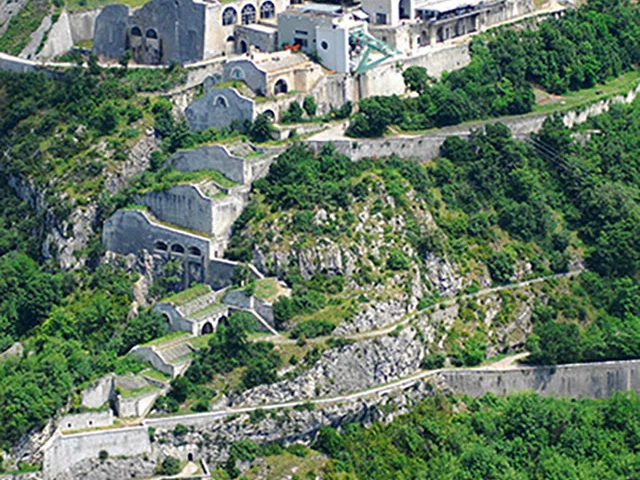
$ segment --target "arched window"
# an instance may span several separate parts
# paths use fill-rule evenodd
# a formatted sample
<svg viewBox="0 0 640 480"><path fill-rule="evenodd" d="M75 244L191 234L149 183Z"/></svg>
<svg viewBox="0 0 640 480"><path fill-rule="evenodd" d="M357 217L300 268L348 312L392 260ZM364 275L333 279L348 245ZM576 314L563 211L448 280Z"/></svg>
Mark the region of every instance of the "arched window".
<svg viewBox="0 0 640 480"><path fill-rule="evenodd" d="M204 335L205 335L209 334L213 332L213 327L211 323L210 322L206 322L203 326L201 330L201 334Z"/></svg>
<svg viewBox="0 0 640 480"><path fill-rule="evenodd" d="M190 247L189 250L189 254L195 256L201 256L201 250L197 247ZM220 98L222 98L221 96Z"/></svg>
<svg viewBox="0 0 640 480"><path fill-rule="evenodd" d="M231 73L231 77L235 80L243 80L244 78L244 73L242 69L243 68L237 67L232 69ZM244 43L245 47L246 46L246 42L245 44L244 41L241 41L241 45Z"/></svg>
<svg viewBox="0 0 640 480"><path fill-rule="evenodd" d="M222 96L218 96L215 101L215 106L221 108L227 108L228 106L226 99Z"/></svg>
<svg viewBox="0 0 640 480"><path fill-rule="evenodd" d="M222 18L222 22L223 26L236 24L237 20L237 13L235 9L231 7L227 7L223 12Z"/></svg>
<svg viewBox="0 0 640 480"><path fill-rule="evenodd" d="M260 10L260 15L261 19L270 19L275 17L275 8L274 3L270 1L266 1L261 5Z"/></svg>
<svg viewBox="0 0 640 480"><path fill-rule="evenodd" d="M154 247L157 250L166 252L168 249L168 247L166 243L162 241L156 241Z"/></svg>
<svg viewBox="0 0 640 480"><path fill-rule="evenodd" d="M134 36L142 36L142 32L140 28L136 26L134 26L131 30L131 35Z"/></svg>
<svg viewBox="0 0 640 480"><path fill-rule="evenodd" d="M268 109L264 111L265 115L267 115L269 118L271 122L275 122L275 114L273 110L269 109Z"/></svg>
<svg viewBox="0 0 640 480"><path fill-rule="evenodd" d="M241 12L241 16L242 24L246 25L250 24L255 23L256 19L256 8L250 4L243 7Z"/></svg>
<svg viewBox="0 0 640 480"><path fill-rule="evenodd" d="M276 95L280 94L284 94L288 92L288 87L286 83L283 79L279 79L275 84L274 89L274 94Z"/></svg>
<svg viewBox="0 0 640 480"><path fill-rule="evenodd" d="M185 250L183 246L179 244L173 244L171 247L171 251L174 253L184 254Z"/></svg>
<svg viewBox="0 0 640 480"><path fill-rule="evenodd" d="M146 33L146 37L150 39L157 39L158 37L157 32L153 29L149 28L151 29L147 29Z"/></svg>

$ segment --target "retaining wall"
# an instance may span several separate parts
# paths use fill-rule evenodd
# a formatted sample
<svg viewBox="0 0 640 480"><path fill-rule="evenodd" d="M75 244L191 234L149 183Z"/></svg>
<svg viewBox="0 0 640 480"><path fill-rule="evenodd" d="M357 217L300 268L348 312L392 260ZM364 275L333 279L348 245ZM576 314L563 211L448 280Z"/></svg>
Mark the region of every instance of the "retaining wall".
<svg viewBox="0 0 640 480"><path fill-rule="evenodd" d="M121 456L134 456L152 452L148 431L146 427L140 426L67 435L57 434L44 446L44 454L43 473L45 479L52 479L59 473L69 468L80 461L91 458L98 458L100 450L107 451L110 457Z"/></svg>
<svg viewBox="0 0 640 480"><path fill-rule="evenodd" d="M91 428L110 426L113 425L113 413L110 409L105 411L87 412L75 414L69 414L62 417L59 421L60 428L62 431L71 430L77 430Z"/></svg>
<svg viewBox="0 0 640 480"><path fill-rule="evenodd" d="M112 395L114 386L114 377L110 374L96 380L93 384L82 391L82 406L86 408L91 408L93 409L98 408L108 402Z"/></svg>
<svg viewBox="0 0 640 480"><path fill-rule="evenodd" d="M189 150L184 150L176 152L170 157L169 162L176 170L184 172L193 172L207 170L213 170L218 171L230 179L241 184L248 183L250 179L246 168L244 159L233 155L223 145L205 145Z"/></svg>
<svg viewBox="0 0 640 480"><path fill-rule="evenodd" d="M410 136L367 139L348 139L331 141L338 152L348 156L353 160L359 160L365 158L387 157L394 154L406 158L412 158L419 161L426 161L431 160L439 156L441 146L447 138L454 136L468 138L471 132L482 128L487 124L502 123L509 127L514 137L523 138L540 129L549 114L541 113L509 117L498 118L439 129L433 133L417 136ZM579 109L564 112L562 116L564 124L569 128L585 122L591 117L607 112L613 104L632 103L640 92L640 84L624 95L619 95L604 99ZM323 140L311 140L307 142L313 150L319 151L327 141Z"/></svg>
<svg viewBox="0 0 640 480"><path fill-rule="evenodd" d="M469 370L447 371L440 374L440 378L456 393L478 397L490 392L499 395L523 391L533 391L544 396L575 398L591 398L598 399L607 398L616 392L631 390L640 391L640 360L564 365L548 367L527 367L510 370L495 371L487 370Z"/></svg>
<svg viewBox="0 0 640 480"><path fill-rule="evenodd" d="M119 417L123 418L128 417L144 417L152 408L156 399L162 392L158 390L139 397L129 398L123 398L122 396L118 396L116 402L116 408Z"/></svg>

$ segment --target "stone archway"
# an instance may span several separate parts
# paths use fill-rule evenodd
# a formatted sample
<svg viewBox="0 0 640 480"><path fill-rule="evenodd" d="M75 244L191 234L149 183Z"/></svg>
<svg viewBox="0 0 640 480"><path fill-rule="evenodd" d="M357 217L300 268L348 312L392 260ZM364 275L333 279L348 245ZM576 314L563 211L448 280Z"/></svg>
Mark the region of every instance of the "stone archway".
<svg viewBox="0 0 640 480"><path fill-rule="evenodd" d="M218 320L218 325L223 325L226 327L230 326L229 325L229 321L227 316L223 315Z"/></svg>
<svg viewBox="0 0 640 480"><path fill-rule="evenodd" d="M202 327L201 332L202 335L207 335L213 333L213 327L211 323L207 321Z"/></svg>
<svg viewBox="0 0 640 480"><path fill-rule="evenodd" d="M247 53L248 49L248 46L245 40L241 40L240 43L240 53L245 54L243 53Z"/></svg>

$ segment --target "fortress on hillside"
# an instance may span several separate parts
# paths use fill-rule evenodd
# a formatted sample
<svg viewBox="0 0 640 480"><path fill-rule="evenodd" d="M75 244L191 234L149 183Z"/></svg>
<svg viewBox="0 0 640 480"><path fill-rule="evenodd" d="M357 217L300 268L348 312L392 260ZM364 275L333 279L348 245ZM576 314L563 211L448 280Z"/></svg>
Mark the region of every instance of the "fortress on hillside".
<svg viewBox="0 0 640 480"><path fill-rule="evenodd" d="M110 5L102 11L95 22L94 53L110 58L121 58L128 49L137 63L150 64L188 63L224 56L246 53L253 49L263 52L274 52L289 46L296 46L307 53L316 52L325 67L340 73L363 69L359 62L372 51L384 58L395 53L407 53L423 47L435 46L459 37L481 31L498 23L513 19L533 11L533 2L529 0L364 0L357 6L348 7L332 4L278 0L234 0L230 1L204 0L153 0L133 12L125 5Z"/></svg>

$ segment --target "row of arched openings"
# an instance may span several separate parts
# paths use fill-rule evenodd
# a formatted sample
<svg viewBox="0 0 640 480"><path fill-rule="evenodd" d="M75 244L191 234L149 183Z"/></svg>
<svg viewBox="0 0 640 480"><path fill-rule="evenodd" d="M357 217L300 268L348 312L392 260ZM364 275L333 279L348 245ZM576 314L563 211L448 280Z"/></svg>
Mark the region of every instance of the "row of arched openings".
<svg viewBox="0 0 640 480"><path fill-rule="evenodd" d="M145 37L151 39L155 39L159 38L157 32L152 28L148 28L145 33ZM134 36L138 37L142 37L142 31L139 27L135 26L131 28L131 35Z"/></svg>
<svg viewBox="0 0 640 480"><path fill-rule="evenodd" d="M244 6L241 11L241 24L246 25L251 24L256 22L256 8L250 4ZM222 23L224 26L236 24L238 19L237 10L233 7L228 7L223 11L222 18ZM275 7L274 3L268 0L268 1L262 3L260 7L260 19L270 19L275 17Z"/></svg>
<svg viewBox="0 0 640 480"><path fill-rule="evenodd" d="M156 241L154 245L154 250L161 252L169 252L184 255L186 251L185 247L178 243L171 244L170 247L165 241ZM201 250L198 247L192 246L188 248L188 254L194 256L200 257L202 254Z"/></svg>

